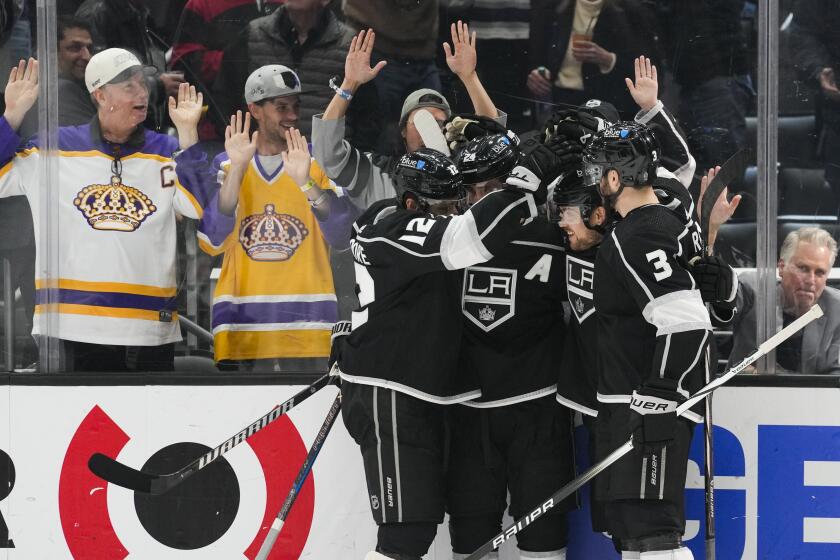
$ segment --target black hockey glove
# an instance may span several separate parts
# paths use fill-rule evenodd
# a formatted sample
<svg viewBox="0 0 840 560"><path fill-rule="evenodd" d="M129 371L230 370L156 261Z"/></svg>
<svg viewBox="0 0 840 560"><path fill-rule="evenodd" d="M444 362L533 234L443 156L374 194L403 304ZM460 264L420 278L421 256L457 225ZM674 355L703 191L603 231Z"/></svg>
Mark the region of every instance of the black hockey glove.
<svg viewBox="0 0 840 560"><path fill-rule="evenodd" d="M333 326L331 334L331 346L330 355L328 363L328 367L331 373L332 372L333 366L338 360L340 356L340 351L347 335L349 335L352 329L352 325L350 321L338 321Z"/></svg>
<svg viewBox="0 0 840 560"><path fill-rule="evenodd" d="M568 140L563 137L554 140L546 145L557 157L560 165L564 167L571 165L579 165L582 160L583 145L577 142Z"/></svg>
<svg viewBox="0 0 840 560"><path fill-rule="evenodd" d="M519 164L509 173L506 183L509 187L532 194L537 205L545 204L547 197L547 187L560 171L560 163L556 155L539 141L538 137L534 136L527 139L523 139L519 147L520 153Z"/></svg>
<svg viewBox="0 0 840 560"><path fill-rule="evenodd" d="M583 111L566 109L554 113L546 122L543 128L541 136L544 144L548 145L554 142L570 141L583 146L600 130L606 126L603 120Z"/></svg>
<svg viewBox="0 0 840 560"><path fill-rule="evenodd" d="M491 118L470 114L472 115L455 116L446 123L444 127L445 138L449 144L450 149L455 150L462 144L476 138L493 134L508 134L509 131L495 120ZM510 134L512 140L517 141L514 133Z"/></svg>
<svg viewBox="0 0 840 560"><path fill-rule="evenodd" d="M686 399L676 391L676 382L663 379L652 383L642 385L632 395L630 406L630 420L635 447L647 449L659 449L670 444L676 436L678 421L676 410L679 404Z"/></svg>
<svg viewBox="0 0 840 560"><path fill-rule="evenodd" d="M734 269L719 257L715 256L705 256L692 261L691 273L695 280L704 302L713 304L717 307L730 308L734 307L738 288L738 279Z"/></svg>

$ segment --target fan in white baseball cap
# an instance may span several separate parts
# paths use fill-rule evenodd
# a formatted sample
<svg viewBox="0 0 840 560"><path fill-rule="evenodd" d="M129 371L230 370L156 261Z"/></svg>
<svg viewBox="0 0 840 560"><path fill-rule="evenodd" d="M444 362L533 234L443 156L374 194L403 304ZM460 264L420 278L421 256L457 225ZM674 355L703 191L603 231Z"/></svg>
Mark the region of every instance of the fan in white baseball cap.
<svg viewBox="0 0 840 560"><path fill-rule="evenodd" d="M142 72L143 66L137 57L129 51L121 48L108 48L92 56L85 70L85 81L87 88L90 93L112 81L127 70L135 68ZM131 77L129 73L126 78Z"/></svg>

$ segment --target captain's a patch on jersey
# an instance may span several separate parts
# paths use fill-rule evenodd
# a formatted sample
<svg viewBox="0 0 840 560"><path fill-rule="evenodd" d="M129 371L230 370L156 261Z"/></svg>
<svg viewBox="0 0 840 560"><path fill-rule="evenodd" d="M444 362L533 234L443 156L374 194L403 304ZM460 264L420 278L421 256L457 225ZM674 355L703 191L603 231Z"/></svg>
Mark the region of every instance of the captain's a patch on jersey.
<svg viewBox="0 0 840 560"><path fill-rule="evenodd" d="M486 332L491 331L515 315L515 302L517 278L517 270L486 267L471 267L465 270L463 283L462 298L462 312L471 321Z"/></svg>
<svg viewBox="0 0 840 560"><path fill-rule="evenodd" d="M568 299L579 325L595 311L594 300L594 263L582 260L567 254L566 263L566 277Z"/></svg>

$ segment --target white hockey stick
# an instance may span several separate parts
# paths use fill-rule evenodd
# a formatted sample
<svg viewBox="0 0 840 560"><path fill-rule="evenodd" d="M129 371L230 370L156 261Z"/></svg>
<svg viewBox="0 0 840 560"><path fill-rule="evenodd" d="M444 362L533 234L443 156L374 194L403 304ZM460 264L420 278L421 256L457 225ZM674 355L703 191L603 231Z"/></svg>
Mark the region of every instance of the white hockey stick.
<svg viewBox="0 0 840 560"><path fill-rule="evenodd" d="M465 560L480 560L488 553L497 549L504 543L591 480L633 449L633 440L632 436L628 441L549 497L542 503L534 507L530 513L516 521L468 556ZM823 312L819 305L814 305L811 309L759 346L756 351L728 370L725 374L709 383L699 390L690 398L678 406L676 413L681 416L697 403L760 358L778 346L812 321L822 316Z"/></svg>
<svg viewBox="0 0 840 560"><path fill-rule="evenodd" d="M445 137L438 122L437 122L429 111L421 109L414 114L413 121L414 125L422 139L424 146L438 151L449 157L451 153Z"/></svg>

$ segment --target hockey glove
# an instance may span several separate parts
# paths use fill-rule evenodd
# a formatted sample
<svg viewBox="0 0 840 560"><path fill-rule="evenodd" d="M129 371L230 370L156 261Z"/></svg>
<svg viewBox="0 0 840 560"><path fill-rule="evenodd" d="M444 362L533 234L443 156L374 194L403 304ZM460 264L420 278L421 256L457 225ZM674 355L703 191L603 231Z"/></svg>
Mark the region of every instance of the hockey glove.
<svg viewBox="0 0 840 560"><path fill-rule="evenodd" d="M560 163L556 155L539 141L537 137L533 136L527 140L523 139L519 147L520 151L519 164L509 173L506 184L510 187L532 194L537 205L545 204L547 197L547 187L560 171Z"/></svg>
<svg viewBox="0 0 840 560"><path fill-rule="evenodd" d="M507 134L509 131L495 120L490 118L476 115L467 115L463 116L456 116L444 125L444 131L445 137L450 147L454 152L460 145L473 139L492 134Z"/></svg>
<svg viewBox="0 0 840 560"><path fill-rule="evenodd" d="M600 130L606 127L605 121L586 112L574 110L562 110L554 113L546 122L543 128L542 135L543 143L548 144L554 142L567 140L583 146Z"/></svg>
<svg viewBox="0 0 840 560"><path fill-rule="evenodd" d="M658 449L670 444L676 436L678 421L676 410L681 401L685 400L683 396L675 390L675 382L663 379L653 383L643 385L633 393L630 405L630 421L634 439L634 446L646 449Z"/></svg>
<svg viewBox="0 0 840 560"><path fill-rule="evenodd" d="M738 279L734 269L719 257L715 256L705 256L698 259L694 259L692 263L691 272L701 293L702 301L723 307L734 307L738 288Z"/></svg>
<svg viewBox="0 0 840 560"><path fill-rule="evenodd" d="M560 165L564 167L571 165L580 165L582 158L583 145L566 139L563 137L554 140L546 145L557 157Z"/></svg>
<svg viewBox="0 0 840 560"><path fill-rule="evenodd" d="M329 370L332 372L333 367L340 357L340 351L347 335L349 335L352 329L352 325L350 321L338 321L333 326L331 334L331 346L330 355L328 363Z"/></svg>

